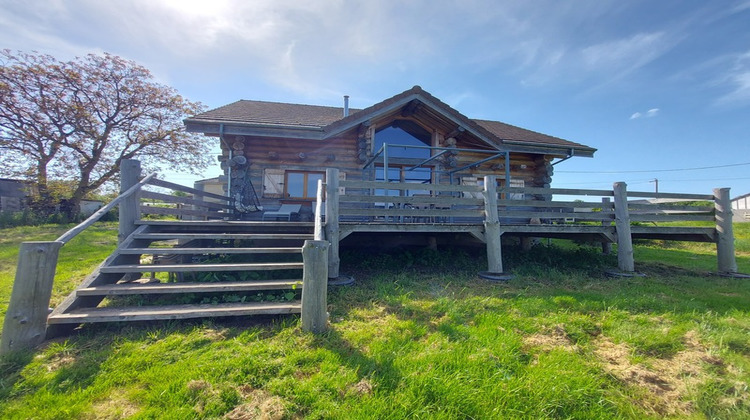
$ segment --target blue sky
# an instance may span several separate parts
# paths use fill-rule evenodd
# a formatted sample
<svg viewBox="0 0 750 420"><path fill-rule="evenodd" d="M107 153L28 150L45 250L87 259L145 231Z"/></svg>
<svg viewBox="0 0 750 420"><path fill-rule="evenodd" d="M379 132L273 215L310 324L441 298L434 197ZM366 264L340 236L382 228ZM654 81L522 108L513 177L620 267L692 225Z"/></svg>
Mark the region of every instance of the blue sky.
<svg viewBox="0 0 750 420"><path fill-rule="evenodd" d="M0 0L0 48L49 53L60 59L105 51L131 59L149 68L161 82L173 86L183 95L213 108L241 99L250 99L341 106L343 94L350 95L350 106L363 108L418 84L471 118L498 120L598 148L595 158L573 158L556 166L553 186L568 188L606 188L616 181L627 181L630 190L652 191L658 178L660 191L708 193L715 187L732 187L732 196L750 193L750 0L687 1L529 0L360 0L215 0L209 1L187 0ZM195 178L173 173L170 178L186 185ZM217 175L218 167L204 175Z"/></svg>

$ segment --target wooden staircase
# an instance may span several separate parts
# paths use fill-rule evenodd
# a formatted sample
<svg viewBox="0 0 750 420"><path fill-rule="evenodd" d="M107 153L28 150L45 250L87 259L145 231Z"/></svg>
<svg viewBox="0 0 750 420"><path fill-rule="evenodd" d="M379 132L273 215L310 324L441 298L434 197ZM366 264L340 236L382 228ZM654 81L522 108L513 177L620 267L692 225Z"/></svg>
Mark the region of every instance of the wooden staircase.
<svg viewBox="0 0 750 420"><path fill-rule="evenodd" d="M159 320L301 313L299 296L302 286L302 244L313 237L312 223L197 221L138 221L136 230L68 297L48 317L48 337L83 323ZM275 298L280 294L287 293L284 298Z"/></svg>

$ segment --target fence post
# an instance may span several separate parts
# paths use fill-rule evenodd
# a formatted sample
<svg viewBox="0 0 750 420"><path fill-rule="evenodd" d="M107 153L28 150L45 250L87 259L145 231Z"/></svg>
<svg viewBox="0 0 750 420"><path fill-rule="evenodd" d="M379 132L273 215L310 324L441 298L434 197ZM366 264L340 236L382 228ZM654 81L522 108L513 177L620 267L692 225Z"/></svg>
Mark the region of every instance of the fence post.
<svg viewBox="0 0 750 420"><path fill-rule="evenodd" d="M612 246L611 242L605 241L601 241L602 252L605 256L611 254ZM603 209L602 207L603 213L607 211L607 207L608 207L611 201L609 197L602 197ZM602 226L611 226L611 220L604 220L601 222Z"/></svg>
<svg viewBox="0 0 750 420"><path fill-rule="evenodd" d="M485 219L484 223L488 262L488 273L503 273L501 241L501 234L499 223L497 195L497 176L489 175L484 177L484 193Z"/></svg>
<svg viewBox="0 0 750 420"><path fill-rule="evenodd" d="M632 239L629 214L627 200L627 184L623 182L616 182L613 187L614 195L615 217L615 223L617 235L618 251L618 267L621 272L635 272L634 263Z"/></svg>
<svg viewBox="0 0 750 420"><path fill-rule="evenodd" d="M318 334L326 331L328 318L327 307L328 265L328 257L329 245L328 241L306 240L303 249L303 278L301 318L302 327L304 331Z"/></svg>
<svg viewBox="0 0 750 420"><path fill-rule="evenodd" d="M6 354L17 351L30 349L41 343L45 339L47 317L49 312L49 306L59 252L64 243L59 241L51 242L27 242L21 243L18 256L18 265L0 340L0 355Z"/></svg>
<svg viewBox="0 0 750 420"><path fill-rule="evenodd" d="M323 228L323 214L322 216L323 209L324 185L323 180L319 179L317 185L317 192L316 201L314 205L313 213L314 223L314 240L324 240L325 236Z"/></svg>
<svg viewBox="0 0 750 420"><path fill-rule="evenodd" d="M128 237L136 228L135 223L140 217L140 193L137 191L119 203L119 220L118 243L120 243ZM141 173L141 168L140 161L132 159L123 159L120 165L120 195L138 183Z"/></svg>
<svg viewBox="0 0 750 420"><path fill-rule="evenodd" d="M339 170L335 168L328 168L326 171L326 208L325 219L326 223L325 230L326 237L330 243L328 250L328 277L334 279L339 277L339 266L340 262L339 251Z"/></svg>
<svg viewBox="0 0 750 420"><path fill-rule="evenodd" d="M730 188L718 188L713 190L715 206L715 215L717 236L717 240L716 244L717 248L718 270L721 273L737 273L737 266L735 256L734 240L732 218L733 216L731 207Z"/></svg>

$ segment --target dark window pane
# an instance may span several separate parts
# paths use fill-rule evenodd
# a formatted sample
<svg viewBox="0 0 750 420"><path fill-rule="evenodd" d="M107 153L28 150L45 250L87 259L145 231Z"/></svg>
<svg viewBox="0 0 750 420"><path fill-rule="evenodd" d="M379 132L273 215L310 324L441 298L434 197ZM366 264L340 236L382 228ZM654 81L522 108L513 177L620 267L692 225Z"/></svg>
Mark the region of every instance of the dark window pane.
<svg viewBox="0 0 750 420"><path fill-rule="evenodd" d="M305 191L304 184L304 173L287 173L287 192L289 197L303 197L304 191Z"/></svg>

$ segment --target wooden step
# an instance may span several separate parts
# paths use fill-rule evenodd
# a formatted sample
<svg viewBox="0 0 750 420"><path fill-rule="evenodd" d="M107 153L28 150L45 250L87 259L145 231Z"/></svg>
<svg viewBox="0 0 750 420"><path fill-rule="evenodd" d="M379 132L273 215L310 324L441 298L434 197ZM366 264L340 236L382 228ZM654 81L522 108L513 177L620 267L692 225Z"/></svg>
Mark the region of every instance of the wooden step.
<svg viewBox="0 0 750 420"><path fill-rule="evenodd" d="M302 280L284 279L286 280L266 280L235 282L221 282L199 283L194 282L176 283L124 283L112 285L96 286L78 289L75 293L79 296L107 296L130 295L159 294L194 293L227 292L242 292L262 290L277 290L302 289Z"/></svg>
<svg viewBox="0 0 750 420"><path fill-rule="evenodd" d="M190 248L186 247L182 248L135 248L121 249L120 254L131 254L142 255L146 254L163 255L188 255L211 254L295 254L293 253L301 254L303 248L295 247L255 248Z"/></svg>
<svg viewBox="0 0 750 420"><path fill-rule="evenodd" d="M157 306L121 307L87 308L76 309L67 313L50 315L47 322L51 325L58 324L75 324L101 322L141 321L182 319L212 317L261 315L292 314L301 313L301 305L299 301L286 302L228 303L214 305L204 304Z"/></svg>
<svg viewBox="0 0 750 420"><path fill-rule="evenodd" d="M285 234L263 233L259 234L235 233L142 233L133 235L134 239L145 239L154 241L173 240L197 240L201 239L214 240L232 240L236 239L253 240L313 240L313 234Z"/></svg>
<svg viewBox="0 0 750 420"><path fill-rule="evenodd" d="M152 265L114 265L100 268L100 273L129 273L152 272L214 272L237 271L252 271L273 270L296 269L303 269L303 262L284 262L282 263L247 263L225 264L174 264Z"/></svg>

